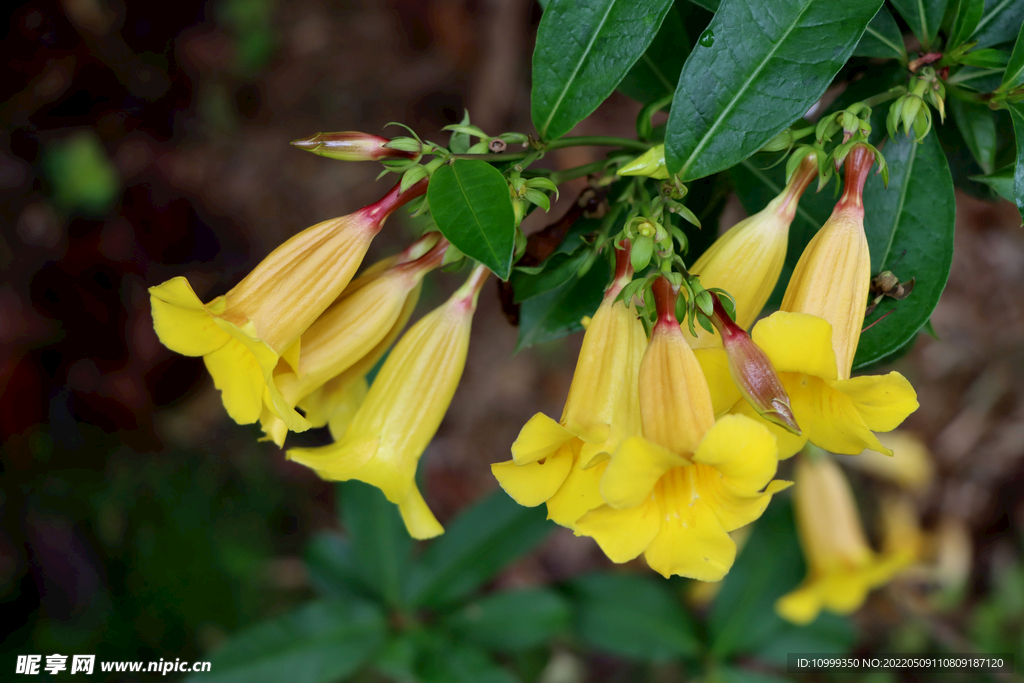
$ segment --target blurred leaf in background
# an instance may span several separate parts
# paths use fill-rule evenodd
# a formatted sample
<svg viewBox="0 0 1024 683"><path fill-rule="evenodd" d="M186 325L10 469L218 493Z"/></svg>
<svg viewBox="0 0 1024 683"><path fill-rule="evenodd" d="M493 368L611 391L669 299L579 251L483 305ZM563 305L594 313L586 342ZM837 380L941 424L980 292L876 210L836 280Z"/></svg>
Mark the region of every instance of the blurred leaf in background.
<svg viewBox="0 0 1024 683"><path fill-rule="evenodd" d="M47 148L43 157L43 168L53 190L52 199L59 208L68 212L79 212L88 216L97 217L105 215L117 201L122 188L116 169L104 149L97 135L91 130L83 130L54 141Z"/></svg>

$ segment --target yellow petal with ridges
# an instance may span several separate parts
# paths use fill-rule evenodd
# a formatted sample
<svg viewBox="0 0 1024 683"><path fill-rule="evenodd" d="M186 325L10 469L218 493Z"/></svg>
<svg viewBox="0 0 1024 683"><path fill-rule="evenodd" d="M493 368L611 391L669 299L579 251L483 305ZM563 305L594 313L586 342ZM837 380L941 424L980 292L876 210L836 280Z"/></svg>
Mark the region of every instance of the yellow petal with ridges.
<svg viewBox="0 0 1024 683"><path fill-rule="evenodd" d="M778 373L797 372L811 374L830 381L838 378L835 352L832 346L832 326L821 318L809 314L780 311L756 323L751 333L751 338L768 356Z"/></svg>
<svg viewBox="0 0 1024 683"><path fill-rule="evenodd" d="M571 441L575 435L557 422L543 413L537 413L524 425L511 448L513 459L518 465L525 465L547 457L555 453L562 445Z"/></svg>
<svg viewBox="0 0 1024 683"><path fill-rule="evenodd" d="M647 549L658 534L661 524L658 504L649 499L643 504L634 508L618 509L602 506L590 511L576 522L576 533L593 538L612 562L623 563L636 558Z"/></svg>
<svg viewBox="0 0 1024 683"><path fill-rule="evenodd" d="M223 403L230 417L240 424L249 424L257 421L262 413L264 403L263 398L266 387L266 379L261 365L247 346L229 334L227 342L217 350L203 356L204 362L214 382L215 387L221 391Z"/></svg>
<svg viewBox="0 0 1024 683"><path fill-rule="evenodd" d="M286 458L313 469L323 479L333 481L347 481L353 479L364 481L359 475L360 471L376 454L379 444L378 440L367 440L359 442L345 443L340 442L317 448L288 449Z"/></svg>
<svg viewBox="0 0 1024 683"><path fill-rule="evenodd" d="M735 559L736 546L711 509L703 500L698 498L683 505L673 505L671 501L663 501L661 508L664 518L661 523L659 532L645 551L645 559L651 568L666 578L675 575L705 581L719 581L727 574Z"/></svg>
<svg viewBox="0 0 1024 683"><path fill-rule="evenodd" d="M195 294L186 278L178 276L149 289L155 330L160 340L167 348L180 354L193 357L206 355L215 351L227 343L231 337L217 326L211 314Z"/></svg>
<svg viewBox="0 0 1024 683"><path fill-rule="evenodd" d="M526 507L534 507L546 502L555 494L565 481L573 464L574 459L571 447L566 443L555 453L541 460L519 466L512 460L491 465L492 473L498 481L503 490L519 504Z"/></svg>
<svg viewBox="0 0 1024 683"><path fill-rule="evenodd" d="M742 491L730 486L727 482L716 476L699 476L697 483L697 490L702 500L706 501L725 530L730 532L745 526L761 517L773 495L791 486L792 482L781 480L772 480L763 492L753 493ZM698 464L698 470L712 469Z"/></svg>
<svg viewBox="0 0 1024 683"><path fill-rule="evenodd" d="M804 434L812 443L832 453L856 455L866 448L891 455L891 451L883 446L867 426L852 400L843 393L817 377L806 375L787 374L782 377L783 383L790 397L794 415Z"/></svg>
<svg viewBox="0 0 1024 683"><path fill-rule="evenodd" d="M776 438L777 456L779 460L788 459L802 450L808 440L806 427L802 429L802 435L797 435L778 425L764 420L746 400L741 400L735 404L731 412L736 415L741 415L751 419L767 429Z"/></svg>
<svg viewBox="0 0 1024 683"><path fill-rule="evenodd" d="M398 504L399 510L408 532L412 538L422 540L432 538L441 534L445 531L426 503L417 487L413 484L404 500Z"/></svg>
<svg viewBox="0 0 1024 683"><path fill-rule="evenodd" d="M601 482L601 496L612 508L630 508L639 505L648 497L663 474L674 467L690 466L689 460L639 436L635 436L625 440L610 460Z"/></svg>
<svg viewBox="0 0 1024 683"><path fill-rule="evenodd" d="M607 466L606 461L584 469L578 455L565 481L555 494L547 502L548 519L564 527L575 529L577 521L589 511L604 505L604 501L600 494L600 481Z"/></svg>
<svg viewBox="0 0 1024 683"><path fill-rule="evenodd" d="M846 395L852 403L868 428L874 431L887 432L896 428L912 413L919 407L916 392L908 380L897 372L891 372L885 375L863 376L829 383L832 387Z"/></svg>
<svg viewBox="0 0 1024 683"><path fill-rule="evenodd" d="M693 457L694 462L710 466L717 470L729 485L742 492L752 494L761 490L774 477L777 467L777 452L776 439L767 428L742 415L727 415L716 422L700 443Z"/></svg>
<svg viewBox="0 0 1024 683"><path fill-rule="evenodd" d="M703 372L709 388L714 414L718 416L726 414L743 396L731 376L728 363L728 357L723 348L698 348L693 351Z"/></svg>

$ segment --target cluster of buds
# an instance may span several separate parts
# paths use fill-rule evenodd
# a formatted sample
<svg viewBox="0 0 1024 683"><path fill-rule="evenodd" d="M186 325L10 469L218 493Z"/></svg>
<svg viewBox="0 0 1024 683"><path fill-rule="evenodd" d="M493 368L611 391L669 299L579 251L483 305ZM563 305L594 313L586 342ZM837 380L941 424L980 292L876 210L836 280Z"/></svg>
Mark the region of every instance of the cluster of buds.
<svg viewBox="0 0 1024 683"><path fill-rule="evenodd" d="M945 87L932 66L923 66L913 81L909 91L897 99L890 107L886 121L887 130L891 138L895 136L901 124L907 136L913 134L918 142L922 141L932 128L932 117L930 105L940 113L940 121L944 121L945 111L944 105Z"/></svg>

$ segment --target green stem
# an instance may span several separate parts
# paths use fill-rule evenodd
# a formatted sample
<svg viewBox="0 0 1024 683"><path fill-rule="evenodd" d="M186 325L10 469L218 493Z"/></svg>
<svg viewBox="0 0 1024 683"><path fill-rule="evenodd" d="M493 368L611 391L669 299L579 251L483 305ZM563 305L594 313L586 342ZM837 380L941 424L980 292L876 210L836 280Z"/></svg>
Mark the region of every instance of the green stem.
<svg viewBox="0 0 1024 683"><path fill-rule="evenodd" d="M561 171L552 172L548 177L555 185L559 185L570 180L603 170L608 160L601 160Z"/></svg>
<svg viewBox="0 0 1024 683"><path fill-rule="evenodd" d="M524 152L502 153L461 154L450 154L451 157L457 159L472 159L490 162L516 161L524 159L532 153L525 151Z"/></svg>
<svg viewBox="0 0 1024 683"><path fill-rule="evenodd" d="M578 136L574 137L567 137L552 141L543 146L548 150L578 146L598 146L619 147L644 152L650 148L650 144L639 141L624 138L605 136Z"/></svg>
<svg viewBox="0 0 1024 683"><path fill-rule="evenodd" d="M865 106L873 108L874 107L885 102L896 99L907 92L906 88L901 86L885 92L877 94L862 101Z"/></svg>

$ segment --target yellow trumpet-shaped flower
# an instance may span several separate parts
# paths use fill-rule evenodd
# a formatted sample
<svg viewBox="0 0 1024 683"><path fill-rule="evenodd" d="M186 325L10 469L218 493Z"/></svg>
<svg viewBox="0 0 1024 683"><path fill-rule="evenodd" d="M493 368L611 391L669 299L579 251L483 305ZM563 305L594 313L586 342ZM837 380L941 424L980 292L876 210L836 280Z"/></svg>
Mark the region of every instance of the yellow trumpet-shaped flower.
<svg viewBox="0 0 1024 683"><path fill-rule="evenodd" d="M791 177L785 189L762 210L738 223L716 240L697 260L690 269L691 274L700 276L702 287L723 289L733 297L736 305L736 324L746 331L754 323L778 282L786 256L790 226L795 216L800 197L818 172L816 155L812 153L805 156ZM684 325L684 332L692 348L719 347L723 344L718 333L695 327L696 337L691 335L688 326Z"/></svg>
<svg viewBox="0 0 1024 683"><path fill-rule="evenodd" d="M323 479L344 481L354 479L379 487L391 502L397 504L410 534L415 538L429 538L444 532L416 487L415 474L419 459L439 427L455 392L465 364L472 320L480 288L490 272L478 265L465 284L449 300L416 323L399 341L388 357L341 439L328 447L288 450L288 458L314 469Z"/></svg>
<svg viewBox="0 0 1024 683"><path fill-rule="evenodd" d="M913 493L922 494L927 491L934 477L934 468L931 455L927 447L919 437L909 431L899 429L879 436L879 441L895 455L890 457L871 451L866 450L857 457L844 459L842 463L882 479L892 482Z"/></svg>
<svg viewBox="0 0 1024 683"><path fill-rule="evenodd" d="M814 458L801 458L796 466L795 509L799 539L808 565L808 574L801 586L778 600L775 607L779 615L795 624L807 624L814 620L822 609L841 614L850 614L863 604L869 591L884 584L914 559L914 553L907 549L881 555L876 554L869 546L865 538L852 492L842 471L829 455L823 454Z"/></svg>
<svg viewBox="0 0 1024 683"><path fill-rule="evenodd" d="M623 286L629 282L632 273L628 248L616 250L616 277L606 291L601 305L588 325L562 416L558 422L539 412L524 425L512 447L512 460L492 465L492 472L505 491L521 505L532 507L547 502L549 520L570 528L587 511L602 504L598 485L605 466L601 461L623 441L640 430L639 401L637 393L637 376L646 341L646 334L632 307L616 299Z"/></svg>
<svg viewBox="0 0 1024 683"><path fill-rule="evenodd" d="M640 367L640 400L643 434L626 439L611 457L601 481L601 494L607 504L590 511L576 522L577 534L593 537L613 562L626 562L643 553L650 567L664 576L677 575L708 581L719 581L731 569L737 548L728 534L760 517L774 493L788 486L788 482L772 481L777 467L775 439L766 428L743 416L728 416L715 423L708 385L675 317L675 293L666 278L659 278L653 286L659 317Z"/></svg>
<svg viewBox="0 0 1024 683"><path fill-rule="evenodd" d="M300 354L299 338L349 284L370 243L388 216L396 209L425 191L425 181L400 194L397 186L381 200L350 215L317 224L296 235L277 248L229 292L204 305L184 277L177 277L150 289L155 331L163 344L173 351L190 356L202 356L231 418L244 425L260 418L264 404L292 430L301 431L310 426L281 396L272 378L280 357L296 368Z"/></svg>
<svg viewBox="0 0 1024 683"><path fill-rule="evenodd" d="M291 407L302 404L303 400L330 380L344 373L370 355L393 330L397 333L407 321L418 298L422 277L441 264L448 243L443 239L426 254L413 259L420 246L416 244L397 258L387 259L391 266L382 271L375 267L369 273L352 282L335 302L300 336L300 354L297 369L281 359L274 373L274 382L284 401ZM283 443L288 427L265 405L260 420L265 433L280 447ZM327 422L314 419L307 411L307 419L314 426L322 426ZM436 234L431 236L430 241L437 242ZM320 397L334 396L333 391ZM366 369L357 376L365 375Z"/></svg>

